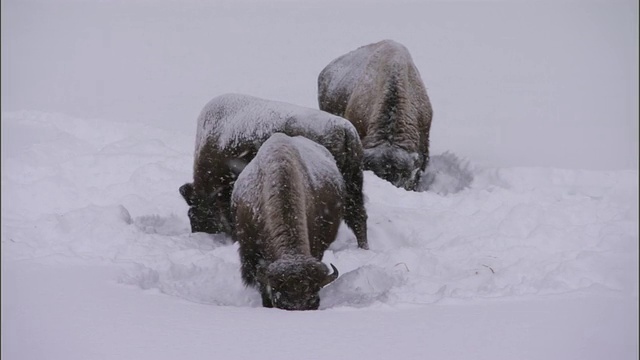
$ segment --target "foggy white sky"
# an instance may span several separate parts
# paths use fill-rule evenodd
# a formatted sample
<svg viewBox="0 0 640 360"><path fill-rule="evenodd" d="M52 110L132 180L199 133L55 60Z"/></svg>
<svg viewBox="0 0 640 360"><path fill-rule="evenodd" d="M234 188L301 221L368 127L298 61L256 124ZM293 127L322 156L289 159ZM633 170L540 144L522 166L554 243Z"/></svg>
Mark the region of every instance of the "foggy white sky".
<svg viewBox="0 0 640 360"><path fill-rule="evenodd" d="M194 133L197 114L210 98L228 92L239 92L316 108L316 75L330 60L362 45L389 38L407 45L426 84L434 109L431 139L433 154L448 150L480 164L494 166L535 166L594 169L638 168L638 4L634 1L593 3L515 2L443 2L367 4L334 2L330 7L324 3L206 2L102 2L98 3L51 1L40 3L10 0L2 2L2 111L37 110L62 113L74 116L147 122L188 134Z"/></svg>

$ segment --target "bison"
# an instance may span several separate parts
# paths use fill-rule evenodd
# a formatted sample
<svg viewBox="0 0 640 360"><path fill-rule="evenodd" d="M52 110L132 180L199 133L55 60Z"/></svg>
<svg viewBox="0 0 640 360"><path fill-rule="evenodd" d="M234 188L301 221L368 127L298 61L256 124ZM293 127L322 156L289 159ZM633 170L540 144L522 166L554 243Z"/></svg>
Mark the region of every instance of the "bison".
<svg viewBox="0 0 640 360"><path fill-rule="evenodd" d="M280 102L267 100L240 94L225 94L215 98L206 105L199 116L196 139L193 170L193 182L182 185L179 190L190 208L188 213L191 224L192 232L223 233L232 234L234 225L230 218L230 201L234 183L246 164L253 159L261 146L272 134L279 132L292 136L304 136L326 147L334 158L345 183L346 191L344 219L349 228L354 232L359 248L368 249L366 222L367 218L362 191L363 183L363 151L361 142L357 132L353 125L345 119L322 111Z"/></svg>
<svg viewBox="0 0 640 360"><path fill-rule="evenodd" d="M232 194L231 210L235 225L233 237L239 244L242 277L245 285L259 288L264 307L275 307L288 310L316 310L319 305L319 290L338 277L338 270L332 265L333 271L330 275L328 268L321 260L324 252L335 239L342 218L345 193L345 184L331 154L323 147L301 136L292 137L276 132L262 144L255 157L238 176Z"/></svg>
<svg viewBox="0 0 640 360"><path fill-rule="evenodd" d="M364 150L364 170L371 170L378 176L400 187L414 191L419 182L421 174L425 169L429 160L429 134L432 117L432 108L424 84L408 50L405 46L391 40L386 40L361 47L335 59L322 70L318 78L318 99L320 109L345 118L353 123L361 138Z"/></svg>

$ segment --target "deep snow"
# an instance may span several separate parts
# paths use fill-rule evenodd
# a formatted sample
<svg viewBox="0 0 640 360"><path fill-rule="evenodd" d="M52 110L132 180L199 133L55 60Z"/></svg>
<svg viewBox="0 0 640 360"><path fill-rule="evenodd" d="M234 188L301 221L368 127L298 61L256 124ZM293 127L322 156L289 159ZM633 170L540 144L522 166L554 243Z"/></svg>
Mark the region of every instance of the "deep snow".
<svg viewBox="0 0 640 360"><path fill-rule="evenodd" d="M428 192L407 192L365 172L370 251L358 249L352 233L343 224L337 240L325 254L324 262L336 264L342 276L321 292L321 311L309 315L262 309L258 292L241 285L237 247L224 235L190 234L186 206L176 189L190 176L193 138L142 125L78 119L60 115L35 112L3 113L2 216L3 296L3 353L12 358L38 358L48 353L53 358L174 358L178 353L190 358L208 358L219 352L214 346L197 344L203 336L222 346L221 358L245 358L284 336L293 337L299 345L272 350L282 359L295 358L314 337L326 344L316 357L359 356L358 348L373 358L419 358L431 352L454 358L545 358L597 358L602 354L616 353L622 358L633 358L637 345L638 253L638 170L605 172L533 168L477 168L451 154L434 155L433 184ZM254 322L260 335L250 334L251 344L241 346L242 329ZM450 189L448 179L474 178L464 189ZM182 331L203 333L191 339L175 334ZM388 340L396 349L372 351ZM21 134L30 134L31 141L11 141ZM101 338L118 346L93 346ZM143 353L136 346L138 340L147 344ZM471 333L481 333L479 340L470 340Z"/></svg>
<svg viewBox="0 0 640 360"><path fill-rule="evenodd" d="M2 1L2 209L2 359L254 359L259 356L281 359L427 359L632 359L638 357L638 178L637 3L537 3L433 2L364 6L358 0L331 8L311 1L299 7L287 2L182 3L54 2ZM190 234L186 206L177 188L191 178L197 114L211 97L228 92L241 92L316 108L316 75L332 59L362 45L390 37L408 46L426 84L434 109L431 161L418 193L401 190L365 172L370 250L357 249L352 232L344 225L323 260L338 267L341 277L322 291L319 312L291 312L261 308L259 292L241 285L237 247L226 235Z"/></svg>

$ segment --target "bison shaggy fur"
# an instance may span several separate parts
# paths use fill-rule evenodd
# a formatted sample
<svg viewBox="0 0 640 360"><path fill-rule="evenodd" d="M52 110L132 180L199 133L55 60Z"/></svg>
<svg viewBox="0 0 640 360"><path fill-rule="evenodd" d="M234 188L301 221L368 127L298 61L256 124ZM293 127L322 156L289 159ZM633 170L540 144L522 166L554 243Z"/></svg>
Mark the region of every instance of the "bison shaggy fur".
<svg viewBox="0 0 640 360"><path fill-rule="evenodd" d="M345 118L353 123L361 138L364 150L364 168L399 187L414 191L429 160L429 134L432 117L432 107L421 77L406 47L392 40L384 40L379 42L361 47L337 58L328 64L321 72L318 79L318 99L320 109Z"/></svg>
<svg viewBox="0 0 640 360"><path fill-rule="evenodd" d="M253 159L264 142L273 134L278 132L291 136L303 136L323 146L331 153L344 180L346 191L344 219L349 228L353 230L360 248L367 249L367 218L362 191L363 183L363 149L357 131L350 122L342 118L322 111L240 94L225 94L212 99L201 111L198 120L193 170L193 182L182 185L179 190L188 205L192 232L221 233L232 234L234 225L230 217L230 201L234 183L246 164Z"/></svg>
<svg viewBox="0 0 640 360"><path fill-rule="evenodd" d="M342 217L345 192L344 182L331 154L323 147L303 137L291 137L276 132L263 144L255 157L238 177L232 195L232 213L235 223L233 238L239 243L242 277L245 284L259 288L264 306L292 310L316 310L320 302L318 293L321 288L337 278L338 274L336 269L330 274L327 266L321 262L324 252L335 239Z"/></svg>

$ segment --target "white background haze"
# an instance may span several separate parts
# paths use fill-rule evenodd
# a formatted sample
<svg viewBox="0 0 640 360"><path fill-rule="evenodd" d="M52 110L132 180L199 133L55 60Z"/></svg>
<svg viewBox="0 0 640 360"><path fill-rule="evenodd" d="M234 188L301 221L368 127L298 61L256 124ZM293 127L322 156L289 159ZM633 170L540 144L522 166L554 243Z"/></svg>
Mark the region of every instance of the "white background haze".
<svg viewBox="0 0 640 360"><path fill-rule="evenodd" d="M2 1L2 140L2 360L45 359L483 359L638 359L638 1L569 2L541 1L275 1ZM333 59L355 48L384 39L393 39L408 47L427 87L434 110L427 192L405 192L365 171L370 250L360 250L345 224L323 260L338 267L341 277L321 291L320 311L292 312L262 308L258 292L241 285L237 247L226 235L190 234L186 206L177 188L191 179L196 119L203 106L212 98L230 91L317 108L316 83L320 70Z"/></svg>

